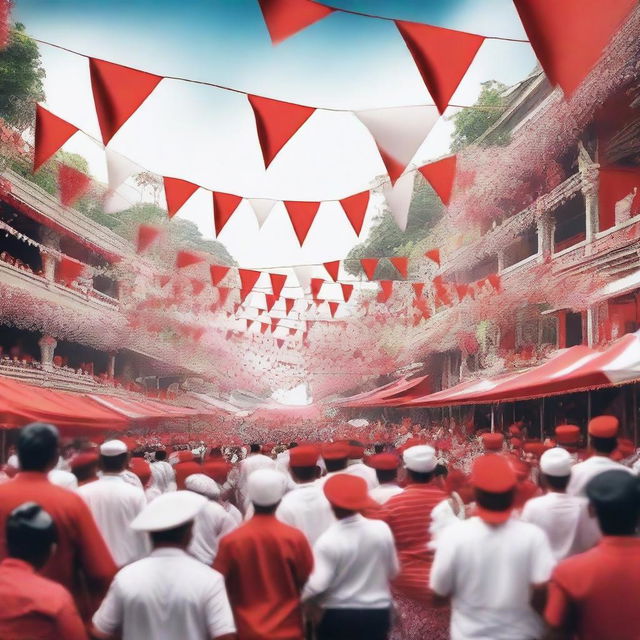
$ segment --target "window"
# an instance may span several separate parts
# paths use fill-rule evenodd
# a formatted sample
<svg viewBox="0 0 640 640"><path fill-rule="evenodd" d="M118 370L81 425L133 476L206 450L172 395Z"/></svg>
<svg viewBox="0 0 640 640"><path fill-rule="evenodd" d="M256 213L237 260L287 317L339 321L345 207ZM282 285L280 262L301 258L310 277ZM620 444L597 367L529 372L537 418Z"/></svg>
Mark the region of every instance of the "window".
<svg viewBox="0 0 640 640"><path fill-rule="evenodd" d="M586 216L584 196L580 193L575 195L557 208L554 213L555 222L554 239L554 253L557 253L586 239Z"/></svg>

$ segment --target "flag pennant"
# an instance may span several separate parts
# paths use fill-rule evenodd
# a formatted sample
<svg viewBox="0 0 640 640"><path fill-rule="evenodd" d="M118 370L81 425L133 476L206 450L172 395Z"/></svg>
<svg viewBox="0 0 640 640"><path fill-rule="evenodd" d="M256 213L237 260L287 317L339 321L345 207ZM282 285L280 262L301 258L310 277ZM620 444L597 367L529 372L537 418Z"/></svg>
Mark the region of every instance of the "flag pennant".
<svg viewBox="0 0 640 640"><path fill-rule="evenodd" d="M171 276L167 275L159 275L157 279L158 283L161 288L163 288L168 284L171 279Z"/></svg>
<svg viewBox="0 0 640 640"><path fill-rule="evenodd" d="M431 163L427 164L419 168L420 172L429 183L440 198L444 205L449 205L456 168L456 154Z"/></svg>
<svg viewBox="0 0 640 640"><path fill-rule="evenodd" d="M412 172L401 176L393 186L387 182L383 187L383 193L389 208L396 224L400 230L405 231L408 221L408 217L414 189L415 174Z"/></svg>
<svg viewBox="0 0 640 640"><path fill-rule="evenodd" d="M203 255L190 251L182 250L178 251L176 259L176 268L183 268L206 261Z"/></svg>
<svg viewBox="0 0 640 640"><path fill-rule="evenodd" d="M407 278L408 272L408 257L390 257L389 260L403 278Z"/></svg>
<svg viewBox="0 0 640 640"><path fill-rule="evenodd" d="M311 274L313 273L313 267L309 265L300 265L292 268L295 274L298 281L300 287L305 291L309 286L311 278Z"/></svg>
<svg viewBox="0 0 640 640"><path fill-rule="evenodd" d="M162 232L160 228L153 225L141 224L138 226L137 239L137 252L142 253L147 249L158 239Z"/></svg>
<svg viewBox="0 0 640 640"><path fill-rule="evenodd" d="M294 306L295 300L290 298L284 298L286 314L288 316L291 312L292 311Z"/></svg>
<svg viewBox="0 0 640 640"><path fill-rule="evenodd" d="M253 270L239 268L238 271L241 283L241 301L244 301L249 293L251 292L258 280L262 272Z"/></svg>
<svg viewBox="0 0 640 640"><path fill-rule="evenodd" d="M341 199L340 203L344 211L356 234L359 236L361 232L364 220L369 203L370 197L370 192L369 190Z"/></svg>
<svg viewBox="0 0 640 640"><path fill-rule="evenodd" d="M414 294L416 299L420 299L422 297L424 289L424 283L418 282L413 282L412 286L414 290Z"/></svg>
<svg viewBox="0 0 640 640"><path fill-rule="evenodd" d="M372 281L380 258L361 258L360 261L363 270L367 276L368 280Z"/></svg>
<svg viewBox="0 0 640 640"><path fill-rule="evenodd" d="M212 285L217 287L227 274L229 271L230 267L226 266L216 265L210 265L210 270Z"/></svg>
<svg viewBox="0 0 640 640"><path fill-rule="evenodd" d="M396 25L405 43L432 98L441 114L445 111L449 102L484 41L484 37L480 35L447 29L426 24L396 20Z"/></svg>
<svg viewBox="0 0 640 640"><path fill-rule="evenodd" d="M288 328L288 332L289 336L294 336L296 333L296 329L294 328Z"/></svg>
<svg viewBox="0 0 640 640"><path fill-rule="evenodd" d="M318 301L319 294L323 284L324 284L325 280L321 278L311 278L310 284L312 297L313 297L314 301Z"/></svg>
<svg viewBox="0 0 640 640"><path fill-rule="evenodd" d="M246 319L246 328L248 331L251 327L253 323L253 320L251 319Z"/></svg>
<svg viewBox="0 0 640 640"><path fill-rule="evenodd" d="M258 137L266 169L289 140L303 125L314 112L315 108L253 95L248 95L248 99L254 112Z"/></svg>
<svg viewBox="0 0 640 640"><path fill-rule="evenodd" d="M462 284L456 284L455 287L458 298L460 302L464 299L468 292L468 285L464 283L460 283Z"/></svg>
<svg viewBox="0 0 640 640"><path fill-rule="evenodd" d="M340 260L336 261L326 262L322 264L334 282L337 282L338 278L339 271L340 265Z"/></svg>
<svg viewBox="0 0 640 640"><path fill-rule="evenodd" d="M279 298L286 281L287 276L283 274L279 274L271 273L270 278L273 295L277 298Z"/></svg>
<svg viewBox="0 0 640 640"><path fill-rule="evenodd" d="M57 278L63 282L67 287L80 277L82 276L85 271L85 265L78 261L65 255L64 254L57 266L56 273Z"/></svg>
<svg viewBox="0 0 640 640"><path fill-rule="evenodd" d="M50 112L39 104L36 105L34 153L33 168L34 173L69 140L78 130L78 128L62 119Z"/></svg>
<svg viewBox="0 0 640 640"><path fill-rule="evenodd" d="M200 186L182 179L167 177L163 177L166 201L169 218L173 217Z"/></svg>
<svg viewBox="0 0 640 640"><path fill-rule="evenodd" d="M434 262L439 266L441 265L441 261L440 250L438 249L433 249L428 251L423 255L429 259Z"/></svg>
<svg viewBox="0 0 640 640"><path fill-rule="evenodd" d="M392 293L393 287L393 281L389 280L380 280L379 282L381 290L378 294L377 298L377 302L384 303L388 301Z"/></svg>
<svg viewBox="0 0 640 640"><path fill-rule="evenodd" d="M278 298L274 295L270 294L265 294L266 304L267 311L270 312L274 306Z"/></svg>
<svg viewBox="0 0 640 640"><path fill-rule="evenodd" d="M97 116L101 132L103 142L106 146L116 133L141 105L147 98L163 78L159 76L102 60L89 58L89 66L93 97Z"/></svg>
<svg viewBox="0 0 640 640"><path fill-rule="evenodd" d="M276 343L279 349L284 345L284 339L280 338L276 338Z"/></svg>
<svg viewBox="0 0 640 640"><path fill-rule="evenodd" d="M331 14L335 9L324 6L310 0L258 0L272 43L275 45L294 35L300 31Z"/></svg>
<svg viewBox="0 0 640 640"><path fill-rule="evenodd" d="M552 84L560 86L567 98L575 91L602 55L603 51L620 25L637 5L637 0L609 0L605 2L594 0L565 0L558 2L551 0L513 0L534 51L545 73Z"/></svg>
<svg viewBox="0 0 640 640"><path fill-rule="evenodd" d="M213 200L214 222L216 233L218 236L242 200L242 197L236 195L213 191L212 194Z"/></svg>
<svg viewBox="0 0 640 640"><path fill-rule="evenodd" d="M285 201L284 203L286 208L295 233L301 247L302 246L313 223L318 212L320 204L319 202Z"/></svg>
<svg viewBox="0 0 640 640"><path fill-rule="evenodd" d="M190 279L192 285L193 295L198 295L204 290L205 284L204 282L195 278Z"/></svg>
<svg viewBox="0 0 640 640"><path fill-rule="evenodd" d="M392 183L396 182L412 159L439 118L436 106L410 106L374 109L354 112L355 114L369 131L374 139L390 176Z"/></svg>
<svg viewBox="0 0 640 640"><path fill-rule="evenodd" d="M260 332L261 334L265 334L270 327L270 325L266 323L261 323L260 326Z"/></svg>
<svg viewBox="0 0 640 640"><path fill-rule="evenodd" d="M277 202L276 200L261 198L250 198L249 200L254 212L258 223L258 227L261 228L275 205Z"/></svg>
<svg viewBox="0 0 640 640"><path fill-rule="evenodd" d="M78 170L70 166L61 163L58 169L58 184L60 201L65 206L71 206L88 191L91 183L90 177Z"/></svg>
<svg viewBox="0 0 640 640"><path fill-rule="evenodd" d="M344 301L345 303L348 302L353 292L353 286L354 285L341 283L341 287Z"/></svg>
<svg viewBox="0 0 640 640"><path fill-rule="evenodd" d="M332 318L335 318L335 315L339 307L340 302L336 302L330 301L328 302L330 313Z"/></svg>
<svg viewBox="0 0 640 640"><path fill-rule="evenodd" d="M499 274L494 273L487 276L488 281L496 292L500 292L502 289L501 278Z"/></svg>
<svg viewBox="0 0 640 640"><path fill-rule="evenodd" d="M144 168L139 165L128 158L108 148L105 149L108 178L109 190L113 192L119 187L131 176L144 172Z"/></svg>

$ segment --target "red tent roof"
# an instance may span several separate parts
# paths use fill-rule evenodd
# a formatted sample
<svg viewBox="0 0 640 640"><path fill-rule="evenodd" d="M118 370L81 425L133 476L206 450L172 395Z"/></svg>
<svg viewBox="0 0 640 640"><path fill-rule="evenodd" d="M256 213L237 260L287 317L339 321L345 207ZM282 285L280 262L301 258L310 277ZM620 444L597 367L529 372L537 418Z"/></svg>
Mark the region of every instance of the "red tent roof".
<svg viewBox="0 0 640 640"><path fill-rule="evenodd" d="M341 405L347 407L373 407L396 406L428 394L431 389L430 377L426 375L407 380L395 381L398 383L392 387L384 387L367 396L368 397L358 400L350 400L348 403Z"/></svg>
<svg viewBox="0 0 640 640"><path fill-rule="evenodd" d="M129 420L137 421L158 420L172 418L182 418L199 415L198 411L189 408L176 406L149 399L138 399L124 398L110 395L94 394L88 394L88 398L95 403L110 410L115 412Z"/></svg>

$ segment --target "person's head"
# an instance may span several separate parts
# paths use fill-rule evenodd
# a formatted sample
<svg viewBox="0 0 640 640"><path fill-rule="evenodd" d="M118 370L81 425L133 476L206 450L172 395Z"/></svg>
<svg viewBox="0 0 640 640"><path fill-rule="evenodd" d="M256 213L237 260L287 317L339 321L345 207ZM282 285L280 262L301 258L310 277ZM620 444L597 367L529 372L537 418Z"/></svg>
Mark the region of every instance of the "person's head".
<svg viewBox="0 0 640 640"><path fill-rule="evenodd" d="M281 473L273 469L264 468L256 470L250 474L247 480L247 494L249 501L253 504L256 514L260 514L273 513L276 509L286 490L286 477Z"/></svg>
<svg viewBox="0 0 640 640"><path fill-rule="evenodd" d="M297 447L298 445L298 443L294 441L293 441L289 443L288 448L289 449L293 449Z"/></svg>
<svg viewBox="0 0 640 640"><path fill-rule="evenodd" d="M167 458L167 453L166 449L159 449L155 451L154 459L157 461L165 461Z"/></svg>
<svg viewBox="0 0 640 640"><path fill-rule="evenodd" d="M379 454L383 453L385 445L382 443L375 443L374 446L374 452L375 454Z"/></svg>
<svg viewBox="0 0 640 640"><path fill-rule="evenodd" d="M319 468L317 464L320 453L319 448L312 446L297 446L289 450L289 464L291 476L298 483L304 483L313 481L319 476Z"/></svg>
<svg viewBox="0 0 640 640"><path fill-rule="evenodd" d="M591 446L596 453L609 456L617 447L617 437L602 438L604 437L591 436L590 440Z"/></svg>
<svg viewBox="0 0 640 640"><path fill-rule="evenodd" d="M97 454L93 452L82 452L75 455L69 462L71 471L76 477L79 483L83 483L89 480L96 478L99 459Z"/></svg>
<svg viewBox="0 0 640 640"><path fill-rule="evenodd" d="M334 472L342 470L347 467L350 450L349 446L343 443L335 442L325 445L322 449L322 456L328 472Z"/></svg>
<svg viewBox="0 0 640 640"><path fill-rule="evenodd" d="M597 475L589 481L586 487L586 492L590 505L590 511L596 515L602 533L606 536L631 536L636 533L640 514L640 479L624 470L611 469Z"/></svg>
<svg viewBox="0 0 640 640"><path fill-rule="evenodd" d="M514 502L517 482L516 474L512 466L505 457L493 454L485 454L475 459L473 464L471 481L474 489L477 511L478 516L486 523L494 526L502 524L509 519Z"/></svg>
<svg viewBox="0 0 640 640"><path fill-rule="evenodd" d="M591 446L597 454L609 456L617 447L617 438L619 430L619 421L615 416L607 415L602 415L591 419L588 426L588 430Z"/></svg>
<svg viewBox="0 0 640 640"><path fill-rule="evenodd" d="M100 466L103 471L107 473L121 473L127 466L129 458L129 452L126 444L122 440L115 439L104 442L100 447Z"/></svg>
<svg viewBox="0 0 640 640"><path fill-rule="evenodd" d="M436 453L434 448L428 445L416 445L406 449L403 453L403 460L409 482L417 484L422 484L430 482L433 477L436 465Z"/></svg>
<svg viewBox="0 0 640 640"><path fill-rule="evenodd" d="M149 532L153 547L166 546L173 546L183 548L188 547L192 537L192 532L193 520L175 528Z"/></svg>
<svg viewBox="0 0 640 640"><path fill-rule="evenodd" d="M361 477L349 474L336 474L327 480L323 487L324 494L329 502L336 518L340 520L353 515L368 508L377 508L379 505L369 497L367 482Z"/></svg>
<svg viewBox="0 0 640 640"><path fill-rule="evenodd" d="M349 459L353 461L359 461L363 459L365 451L365 447L360 441L354 440L349 440Z"/></svg>
<svg viewBox="0 0 640 640"><path fill-rule="evenodd" d="M218 501L220 498L220 488L217 482L204 473L196 473L188 476L185 480L185 488L201 495L212 501Z"/></svg>
<svg viewBox="0 0 640 640"><path fill-rule="evenodd" d="M38 569L44 566L52 553L53 546L57 541L57 529L52 517L35 502L26 502L14 509L9 515L6 522L6 533L7 551L9 556L27 562Z"/></svg>
<svg viewBox="0 0 640 640"><path fill-rule="evenodd" d="M59 432L53 425L44 423L32 423L27 425L20 431L17 444L17 453L21 471L35 471L45 473L54 468L58 462L59 452Z"/></svg>
<svg viewBox="0 0 640 640"><path fill-rule="evenodd" d="M569 450L574 450L578 448L580 442L581 434L579 426L575 425L561 425L555 428L555 440L558 445Z"/></svg>
<svg viewBox="0 0 640 640"><path fill-rule="evenodd" d="M554 447L544 452L540 458L540 469L544 483L551 491L560 492L564 492L569 482L571 475L571 469L573 465L573 460L570 453L567 450L560 447Z"/></svg>
<svg viewBox="0 0 640 640"><path fill-rule="evenodd" d="M261 445L258 443L251 443L250 446L250 453L260 453L261 449Z"/></svg>
<svg viewBox="0 0 640 640"><path fill-rule="evenodd" d="M368 458L367 463L370 466L375 470L378 481L380 484L391 483L397 479L397 473L400 465L400 461L397 455L390 453L379 453Z"/></svg>
<svg viewBox="0 0 640 640"><path fill-rule="evenodd" d="M434 476L437 477L443 477L445 480L448 474L448 469L445 463L441 461L436 464L436 466L434 470Z"/></svg>

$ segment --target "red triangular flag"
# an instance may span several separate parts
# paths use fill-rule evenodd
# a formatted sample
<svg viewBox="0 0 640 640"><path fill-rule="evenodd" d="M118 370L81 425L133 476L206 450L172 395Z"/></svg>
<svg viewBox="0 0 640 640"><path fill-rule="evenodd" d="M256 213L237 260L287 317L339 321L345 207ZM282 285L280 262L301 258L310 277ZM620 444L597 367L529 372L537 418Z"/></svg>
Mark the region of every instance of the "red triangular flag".
<svg viewBox="0 0 640 640"><path fill-rule="evenodd" d="M283 300L285 301L285 305L286 315L288 316L292 310L294 305L295 301L294 299L286 298Z"/></svg>
<svg viewBox="0 0 640 640"><path fill-rule="evenodd" d="M420 172L429 183L445 205L449 204L454 179L456 170L456 160L457 156L453 155L442 159L438 161L430 163L419 168Z"/></svg>
<svg viewBox="0 0 640 640"><path fill-rule="evenodd" d="M310 288L313 299L317 301L321 288L325 281L321 278L311 278L310 284Z"/></svg>
<svg viewBox="0 0 640 640"><path fill-rule="evenodd" d="M415 298L417 299L422 297L424 288L424 283L418 282L413 282L412 286L414 290Z"/></svg>
<svg viewBox="0 0 640 640"><path fill-rule="evenodd" d="M200 254L190 251L182 250L178 251L176 259L176 268L183 268L202 262L206 259Z"/></svg>
<svg viewBox="0 0 640 640"><path fill-rule="evenodd" d="M277 298L279 298L286 281L287 276L282 274L277 274L271 273L270 278L273 295Z"/></svg>
<svg viewBox="0 0 640 640"><path fill-rule="evenodd" d="M370 191L366 191L341 199L340 203L356 234L356 235L360 235L370 198Z"/></svg>
<svg viewBox="0 0 640 640"><path fill-rule="evenodd" d="M329 307L331 316L333 318L335 318L335 315L339 307L340 302L335 302L329 301L331 302L328 302Z"/></svg>
<svg viewBox="0 0 640 640"><path fill-rule="evenodd" d="M237 314L239 310L241 305L238 303L234 303L233 306L233 314ZM227 313L227 317L230 317L231 313Z"/></svg>
<svg viewBox="0 0 640 640"><path fill-rule="evenodd" d="M381 289L378 295L377 300L379 303L383 303L387 302L390 297L392 293L393 287L393 281L389 280L380 280L379 282Z"/></svg>
<svg viewBox="0 0 640 640"><path fill-rule="evenodd" d="M171 276L167 275L159 275L157 278L160 287L162 288L166 286L169 282L171 280Z"/></svg>
<svg viewBox="0 0 640 640"><path fill-rule="evenodd" d="M260 277L261 273L260 271L239 268L238 271L241 282L241 300L244 301L247 296L251 291Z"/></svg>
<svg viewBox="0 0 640 640"><path fill-rule="evenodd" d="M242 197L236 195L219 192L212 192L213 199L214 221L216 236L220 233L242 200Z"/></svg>
<svg viewBox="0 0 640 640"><path fill-rule="evenodd" d="M265 323L261 323L260 328L260 332L261 334L265 334L266 332L270 327L270 325Z"/></svg>
<svg viewBox="0 0 640 640"><path fill-rule="evenodd" d="M339 260L336 261L326 262L323 265L334 282L337 282L340 264Z"/></svg>
<svg viewBox="0 0 640 640"><path fill-rule="evenodd" d="M67 140L78 131L78 128L53 114L39 104L36 105L35 129L34 159L33 166L34 172L53 155L54 155Z"/></svg>
<svg viewBox="0 0 640 640"><path fill-rule="evenodd" d="M348 302L352 294L353 290L353 286L354 285L341 283L342 292L343 294L343 298L345 302Z"/></svg>
<svg viewBox="0 0 640 640"><path fill-rule="evenodd" d="M267 168L279 152L289 140L302 126L313 113L316 108L289 103L253 95L248 95L249 101L254 112L258 136L264 160L265 168Z"/></svg>
<svg viewBox="0 0 640 640"><path fill-rule="evenodd" d="M379 146L378 145L378 150L382 159L392 184L394 184L403 173L405 168L404 164L396 159Z"/></svg>
<svg viewBox="0 0 640 640"><path fill-rule="evenodd" d="M309 0L259 0L260 7L273 44L279 43L332 13L334 9Z"/></svg>
<svg viewBox="0 0 640 640"><path fill-rule="evenodd" d="M300 246L302 246L317 214L320 204L319 202L284 201L284 203L293 227L299 242Z"/></svg>
<svg viewBox="0 0 640 640"><path fill-rule="evenodd" d="M622 22L637 5L637 0L564 0L560 3L553 0L514 0L515 5L532 46L542 67L552 84L559 85L567 96L571 95L580 84L602 55L604 49Z"/></svg>
<svg viewBox="0 0 640 640"><path fill-rule="evenodd" d="M456 284L455 287L458 297L459 301L462 301L467 294L468 290L468 285L464 283L460 284Z"/></svg>
<svg viewBox="0 0 640 640"><path fill-rule="evenodd" d="M265 294L267 311L271 311L277 300L277 296L270 294Z"/></svg>
<svg viewBox="0 0 640 640"><path fill-rule="evenodd" d="M253 320L249 319L246 319L246 328L248 331L251 327L253 323Z"/></svg>
<svg viewBox="0 0 640 640"><path fill-rule="evenodd" d="M500 292L502 288L501 283L501 278L499 274L489 274L487 277L488 282L490 283L496 292Z"/></svg>
<svg viewBox="0 0 640 640"><path fill-rule="evenodd" d="M193 292L193 294L197 296L198 295L204 290L205 284L205 283L197 279L193 278L192 277L191 281Z"/></svg>
<svg viewBox="0 0 640 640"><path fill-rule="evenodd" d="M80 197L86 193L89 188L91 181L90 177L78 170L65 164L60 164L58 171L58 183L60 199L61 203L65 206L72 206Z"/></svg>
<svg viewBox="0 0 640 640"><path fill-rule="evenodd" d="M213 286L218 286L227 274L230 268L231 267L226 266L214 265L210 265L210 269L211 279Z"/></svg>
<svg viewBox="0 0 640 640"><path fill-rule="evenodd" d="M162 231L160 228L152 225L142 224L138 225L137 242L137 252L141 253L151 246L156 239L161 235Z"/></svg>
<svg viewBox="0 0 640 640"><path fill-rule="evenodd" d="M379 258L364 258L359 260L362 267L369 280L372 280L374 276L379 260Z"/></svg>
<svg viewBox="0 0 640 640"><path fill-rule="evenodd" d="M57 278L62 281L65 285L69 286L82 275L85 269L85 265L78 261L65 255L63 255L57 266L56 273Z"/></svg>
<svg viewBox="0 0 640 640"><path fill-rule="evenodd" d="M484 40L484 36L418 23L395 20L396 25L405 42L428 89L440 113L443 113Z"/></svg>
<svg viewBox="0 0 640 640"><path fill-rule="evenodd" d="M193 183L180 179L168 177L163 177L168 216L172 218L199 187L199 186Z"/></svg>
<svg viewBox="0 0 640 640"><path fill-rule="evenodd" d="M433 249L428 251L423 255L429 259L436 263L439 267L441 264L440 250L438 249Z"/></svg>
<svg viewBox="0 0 640 640"><path fill-rule="evenodd" d="M394 267L395 267L402 277L406 278L408 274L408 257L392 257L388 259Z"/></svg>
<svg viewBox="0 0 640 640"><path fill-rule="evenodd" d="M296 332L296 329L294 328L288 328L288 332L289 336L294 336Z"/></svg>
<svg viewBox="0 0 640 640"><path fill-rule="evenodd" d="M270 318L272 326L275 329L279 323L281 319L279 318Z"/></svg>
<svg viewBox="0 0 640 640"><path fill-rule="evenodd" d="M120 128L133 114L151 93L163 78L153 74L93 58L89 58L89 65L94 102L103 142L106 146Z"/></svg>
<svg viewBox="0 0 640 640"><path fill-rule="evenodd" d="M276 343L278 347L278 348L282 348L282 347L284 344L284 339L278 338L276 338Z"/></svg>

